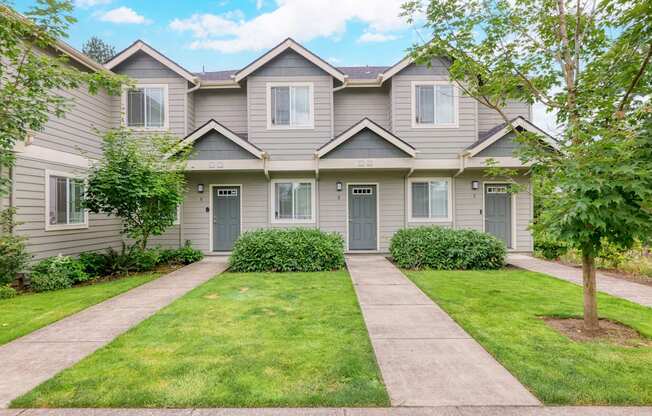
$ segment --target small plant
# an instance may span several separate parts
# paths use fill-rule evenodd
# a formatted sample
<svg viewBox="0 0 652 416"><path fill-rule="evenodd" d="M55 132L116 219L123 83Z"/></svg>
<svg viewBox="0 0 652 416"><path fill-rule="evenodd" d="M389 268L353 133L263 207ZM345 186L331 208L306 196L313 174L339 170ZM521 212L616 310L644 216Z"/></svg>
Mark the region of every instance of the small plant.
<svg viewBox="0 0 652 416"><path fill-rule="evenodd" d="M30 285L36 292L61 289L71 287L73 284L83 282L91 278L84 270L84 266L82 262L71 257L67 256L55 256L40 261L33 267L30 279Z"/></svg>
<svg viewBox="0 0 652 416"><path fill-rule="evenodd" d="M390 251L394 260L401 268L414 269L439 269L446 270L487 269L497 269L504 266L507 252L504 243L489 234L473 230L459 230L434 226L430 227L422 227L401 229L391 238Z"/></svg>
<svg viewBox="0 0 652 416"><path fill-rule="evenodd" d="M81 252L79 258L79 260L82 264L85 272L89 275L93 277L105 276L110 274L112 274L108 272L109 269L107 256L103 253L97 252Z"/></svg>
<svg viewBox="0 0 652 416"><path fill-rule="evenodd" d="M175 263L187 265L201 260L204 256L201 251L192 247L190 242L191 241L187 240L184 246L174 251L174 261Z"/></svg>
<svg viewBox="0 0 652 416"><path fill-rule="evenodd" d="M14 220L15 212L15 208L9 208L0 211L0 285L6 285L12 283L20 272L26 269L30 256L26 251L25 238L13 235L12 231L17 224Z"/></svg>
<svg viewBox="0 0 652 416"><path fill-rule="evenodd" d="M7 299L15 297L17 295L17 291L13 288L11 286L5 285L0 285L0 299Z"/></svg>
<svg viewBox="0 0 652 416"><path fill-rule="evenodd" d="M323 232L317 229L296 228L292 229L268 229L245 232L236 242L229 261L232 270L244 272L286 272L301 271L306 272L336 270L344 266L343 240L340 234Z"/></svg>
<svg viewBox="0 0 652 416"><path fill-rule="evenodd" d="M555 260L567 253L568 249L567 245L548 236L544 233L540 233L534 232L534 251L541 256L546 259L551 260Z"/></svg>
<svg viewBox="0 0 652 416"><path fill-rule="evenodd" d="M144 250L139 247L135 247L127 253L130 257L129 266L130 264L129 271L134 271L138 272L147 271L153 270L160 262L160 254L159 250L155 249Z"/></svg>

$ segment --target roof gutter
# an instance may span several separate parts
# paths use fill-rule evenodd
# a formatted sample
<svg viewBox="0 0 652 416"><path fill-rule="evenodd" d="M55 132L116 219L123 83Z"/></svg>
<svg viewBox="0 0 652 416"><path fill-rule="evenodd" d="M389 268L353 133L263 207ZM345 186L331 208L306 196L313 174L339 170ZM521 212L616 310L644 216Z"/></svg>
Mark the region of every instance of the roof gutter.
<svg viewBox="0 0 652 416"><path fill-rule="evenodd" d="M458 170L454 175L454 177L456 177L463 173L465 169L466 152L465 152L459 155L460 165L460 166Z"/></svg>

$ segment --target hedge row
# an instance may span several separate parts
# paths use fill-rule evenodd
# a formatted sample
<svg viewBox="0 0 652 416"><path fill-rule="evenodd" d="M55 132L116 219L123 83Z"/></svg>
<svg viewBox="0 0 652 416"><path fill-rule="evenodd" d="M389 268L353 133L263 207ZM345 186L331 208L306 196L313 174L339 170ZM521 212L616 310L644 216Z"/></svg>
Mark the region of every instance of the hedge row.
<svg viewBox="0 0 652 416"><path fill-rule="evenodd" d="M414 269L433 269L454 270L477 269L498 269L505 265L507 251L504 243L496 238L489 234L473 230L459 230L435 226L422 226L422 227L403 229L393 235L390 245L390 252L395 263L401 268Z"/></svg>
<svg viewBox="0 0 652 416"><path fill-rule="evenodd" d="M308 272L334 270L344 267L344 256L343 252L344 242L340 234L334 233L329 233L310 228L295 228L291 229L263 229L243 233L236 242L230 258L230 266L232 271L245 272Z"/></svg>

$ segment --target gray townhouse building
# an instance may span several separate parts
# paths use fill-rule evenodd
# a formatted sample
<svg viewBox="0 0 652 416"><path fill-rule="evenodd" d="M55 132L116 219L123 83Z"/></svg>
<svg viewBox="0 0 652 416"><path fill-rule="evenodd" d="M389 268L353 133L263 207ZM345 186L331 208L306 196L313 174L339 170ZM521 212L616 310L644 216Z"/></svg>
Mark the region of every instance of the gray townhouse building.
<svg viewBox="0 0 652 416"><path fill-rule="evenodd" d="M417 65L408 57L392 66L335 67L289 38L243 68L230 71L192 73L140 40L134 43L102 66L62 43L61 51L71 56L71 64L90 72L105 69L131 77L137 85L120 96L90 95L84 89L60 92L75 102L64 118L52 117L43 131L36 132L16 148L17 161L12 173L14 185L8 202L17 208L19 225L15 232L28 238L28 248L36 259L58 254L71 255L121 244L119 219L86 213L80 203L84 190L84 177L90 164L101 157L101 133L123 125L141 134L167 131L194 149L186 168L187 188L176 224L152 242L164 246L179 246L187 240L208 254L229 252L238 236L248 230L273 227L314 227L342 234L349 252L387 252L392 235L401 228L430 225L488 231L504 241L510 251L532 251L533 241L528 227L534 213L527 167L514 157L514 134L497 113L467 96L448 77L445 60L435 59L430 66ZM529 186L525 191L511 195L505 182L486 177L484 171L489 157L500 166L519 169L523 174L517 180ZM531 123L531 106L525 103L511 102L504 110L516 128L543 133Z"/></svg>

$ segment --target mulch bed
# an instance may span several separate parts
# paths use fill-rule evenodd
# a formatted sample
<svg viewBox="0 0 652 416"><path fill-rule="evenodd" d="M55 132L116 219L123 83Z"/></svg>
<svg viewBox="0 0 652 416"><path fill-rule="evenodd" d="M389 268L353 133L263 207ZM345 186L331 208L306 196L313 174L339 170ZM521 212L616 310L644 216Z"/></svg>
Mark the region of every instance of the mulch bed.
<svg viewBox="0 0 652 416"><path fill-rule="evenodd" d="M542 317L546 324L558 332L577 342L592 342L599 341L627 347L652 347L652 340L644 337L634 329L621 323L606 319L599 319L600 329L598 332L588 332L584 330L583 320L579 318Z"/></svg>

